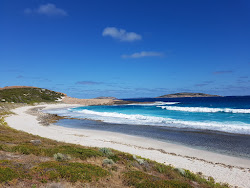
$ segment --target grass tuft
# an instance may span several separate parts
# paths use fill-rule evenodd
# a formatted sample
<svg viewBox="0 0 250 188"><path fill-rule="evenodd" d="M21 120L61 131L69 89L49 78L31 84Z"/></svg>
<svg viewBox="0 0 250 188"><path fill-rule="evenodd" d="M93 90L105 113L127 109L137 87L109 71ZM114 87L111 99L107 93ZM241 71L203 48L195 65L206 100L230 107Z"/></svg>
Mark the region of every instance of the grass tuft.
<svg viewBox="0 0 250 188"><path fill-rule="evenodd" d="M109 173L105 170L100 167L94 165L74 162L76 163L60 162L46 162L40 164L36 167L34 167L33 171L37 178L42 182L47 182L48 180L55 181L59 181L60 179L64 179L71 182L75 182L79 181L84 182L90 182L94 179L96 179L107 176Z"/></svg>
<svg viewBox="0 0 250 188"><path fill-rule="evenodd" d="M54 154L54 159L57 161L61 162L70 160L72 158L68 155L66 154L56 153L58 154Z"/></svg>
<svg viewBox="0 0 250 188"><path fill-rule="evenodd" d="M114 153L110 150L112 149L106 148L101 148L98 150L104 154L104 156L105 156L109 157L114 155Z"/></svg>
<svg viewBox="0 0 250 188"><path fill-rule="evenodd" d="M103 165L113 165L114 163L115 162L111 159L104 159L103 161Z"/></svg>
<svg viewBox="0 0 250 188"><path fill-rule="evenodd" d="M130 171L124 174L124 180L126 185L129 186L134 186L137 188L149 187L152 188L165 188L169 187L188 188L192 188L192 186L187 183L178 181L176 180L165 180L155 176L147 174L143 172L139 171Z"/></svg>
<svg viewBox="0 0 250 188"><path fill-rule="evenodd" d="M18 173L17 173L12 169L8 167L1 167L0 165L0 180L1 184L3 182L7 182L12 180L18 177Z"/></svg>

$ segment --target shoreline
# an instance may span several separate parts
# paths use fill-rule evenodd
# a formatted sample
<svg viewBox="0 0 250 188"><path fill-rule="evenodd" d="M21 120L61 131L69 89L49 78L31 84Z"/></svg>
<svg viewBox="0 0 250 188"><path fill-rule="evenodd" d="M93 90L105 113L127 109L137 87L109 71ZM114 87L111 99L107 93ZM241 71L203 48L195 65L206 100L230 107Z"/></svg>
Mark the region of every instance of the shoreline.
<svg viewBox="0 0 250 188"><path fill-rule="evenodd" d="M209 132L197 130L184 129L180 129L168 127L164 127L144 125L122 124L115 124L104 122L100 120L74 118L65 116L59 116L58 121L52 123L58 126L69 128L85 130L102 131L106 131L114 133L118 133L132 136L145 138L168 143L185 146L189 148L198 149L198 150L207 151L228 156L237 157L245 159L250 160L250 154L248 150L250 141L249 135L241 135L228 133L214 132ZM208 142L209 140L213 140L213 142Z"/></svg>
<svg viewBox="0 0 250 188"><path fill-rule="evenodd" d="M5 118L9 126L18 130L41 136L59 141L93 147L107 147L130 153L162 163L172 165L179 168L184 168L196 172L201 172L206 176L211 176L218 182L228 183L233 186L244 187L249 187L250 183L250 160L215 153L191 148L185 146L174 144L164 142L137 136L132 136L113 132L82 129L68 128L55 125L45 126L40 125L37 116L25 113L27 110L39 107L44 107L45 110L53 108L68 108L82 105L70 104L46 104L48 105L28 106L22 107L11 110L17 114Z"/></svg>

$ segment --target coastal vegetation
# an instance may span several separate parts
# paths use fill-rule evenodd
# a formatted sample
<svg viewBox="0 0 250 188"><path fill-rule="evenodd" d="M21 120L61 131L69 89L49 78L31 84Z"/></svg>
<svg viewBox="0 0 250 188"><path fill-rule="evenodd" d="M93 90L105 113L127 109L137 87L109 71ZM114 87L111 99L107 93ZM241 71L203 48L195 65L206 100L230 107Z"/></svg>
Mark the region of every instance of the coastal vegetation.
<svg viewBox="0 0 250 188"><path fill-rule="evenodd" d="M0 112L0 186L5 187L38 187L42 186L49 187L57 186L74 187L138 187L153 187L157 188L164 187L202 187L207 188L211 187L216 188L227 187L229 186L215 183L213 177L205 178L200 174L196 174L184 169L177 169L169 165L165 165L133 155L108 148L93 148L59 142L33 135L20 131L8 127L3 118L12 113L2 106L11 104L2 104Z"/></svg>
<svg viewBox="0 0 250 188"><path fill-rule="evenodd" d="M64 94L46 89L38 88L31 88L26 87L22 88L14 88L0 89L0 102L17 103L27 103L29 104L43 102L54 102L64 96Z"/></svg>

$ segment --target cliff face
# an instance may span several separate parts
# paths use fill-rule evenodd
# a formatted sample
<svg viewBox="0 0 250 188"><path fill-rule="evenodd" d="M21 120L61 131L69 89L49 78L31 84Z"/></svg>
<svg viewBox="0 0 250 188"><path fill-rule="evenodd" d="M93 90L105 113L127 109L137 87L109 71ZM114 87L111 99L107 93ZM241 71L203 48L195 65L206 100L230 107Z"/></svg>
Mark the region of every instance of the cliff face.
<svg viewBox="0 0 250 188"><path fill-rule="evenodd" d="M194 93L182 92L184 93L179 93L171 94L163 95L155 98L175 98L190 97L222 97L218 95L213 95L201 93Z"/></svg>

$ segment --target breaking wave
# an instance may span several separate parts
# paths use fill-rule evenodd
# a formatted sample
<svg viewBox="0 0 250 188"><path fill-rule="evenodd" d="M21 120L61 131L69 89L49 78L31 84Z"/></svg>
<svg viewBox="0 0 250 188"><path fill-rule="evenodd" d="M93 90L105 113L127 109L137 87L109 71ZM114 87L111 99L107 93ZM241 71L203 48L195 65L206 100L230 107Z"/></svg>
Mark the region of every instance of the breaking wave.
<svg viewBox="0 0 250 188"><path fill-rule="evenodd" d="M249 134L250 136L250 124L239 122L219 122L209 121L205 122L193 121L188 121L178 120L170 118L165 118L161 117L151 116L135 114L127 114L112 112L100 112L84 109L85 110L73 111L68 111L67 113L63 113L63 115L68 116L80 118L85 118L95 120L101 120L101 121L109 123L126 124L149 125L154 126L164 126L178 128L187 128L205 130L221 131L224 132L242 134Z"/></svg>
<svg viewBox="0 0 250 188"><path fill-rule="evenodd" d="M155 106L168 105L172 105L181 103L179 102L166 102L158 101L160 102L148 103L138 103L140 104L136 103L128 104L126 105L130 105L145 106Z"/></svg>

